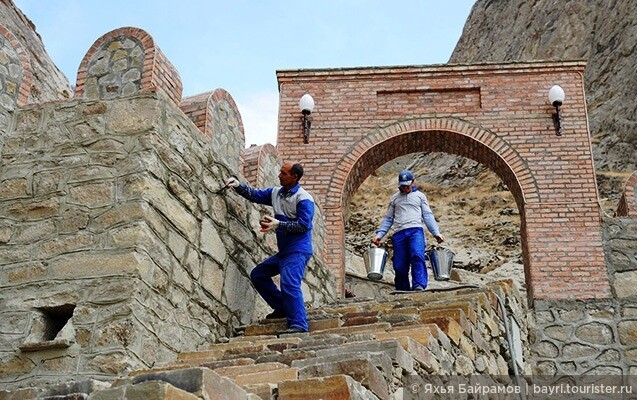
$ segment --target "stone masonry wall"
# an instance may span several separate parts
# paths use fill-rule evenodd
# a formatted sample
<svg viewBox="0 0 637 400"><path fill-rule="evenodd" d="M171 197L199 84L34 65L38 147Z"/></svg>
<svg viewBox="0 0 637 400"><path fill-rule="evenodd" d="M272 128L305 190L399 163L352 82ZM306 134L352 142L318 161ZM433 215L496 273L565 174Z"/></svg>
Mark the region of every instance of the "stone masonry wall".
<svg viewBox="0 0 637 400"><path fill-rule="evenodd" d="M603 229L606 261L610 281L612 286L613 298L599 301L535 301L533 317L535 321L528 325L536 327L531 339L532 349L531 357L535 374L550 375L560 374L581 375L598 375L637 374L637 302L637 218L604 218Z"/></svg>
<svg viewBox="0 0 637 400"><path fill-rule="evenodd" d="M235 327L251 322L269 310L249 284L248 273L255 264L274 251L274 238L256 231L261 210L231 191L218 193L228 175L242 176L218 160L194 124L161 92L101 101L75 100L17 109L4 137L0 175L0 321L0 385L7 387L55 382L62 379L113 376L124 371L176 358L177 354L230 335ZM307 302L314 305L333 300L334 280L318 257L311 260L303 289ZM319 215L315 222L321 232Z"/></svg>

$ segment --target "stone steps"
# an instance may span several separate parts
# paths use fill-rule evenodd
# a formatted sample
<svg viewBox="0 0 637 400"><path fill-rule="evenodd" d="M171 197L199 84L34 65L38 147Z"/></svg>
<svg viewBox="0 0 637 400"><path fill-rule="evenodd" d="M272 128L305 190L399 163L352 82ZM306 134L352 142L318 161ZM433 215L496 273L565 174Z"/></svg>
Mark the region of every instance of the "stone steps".
<svg viewBox="0 0 637 400"><path fill-rule="evenodd" d="M391 296L381 301L366 299L347 299L339 303L308 311L310 333L279 334L285 327L285 320L265 320L238 330L240 335L195 351L181 353L175 361L147 370L132 371L127 377L115 381L109 388L84 392L81 396L56 398L101 400L106 399L187 399L191 398L232 400L239 399L393 399L397 397L407 375L467 375L483 373L508 375L508 365L499 352L505 336L497 302L498 296L512 295L507 284L497 283L478 288L439 292L418 292ZM0 400L14 399L0 393ZM31 397L14 397L23 400Z"/></svg>

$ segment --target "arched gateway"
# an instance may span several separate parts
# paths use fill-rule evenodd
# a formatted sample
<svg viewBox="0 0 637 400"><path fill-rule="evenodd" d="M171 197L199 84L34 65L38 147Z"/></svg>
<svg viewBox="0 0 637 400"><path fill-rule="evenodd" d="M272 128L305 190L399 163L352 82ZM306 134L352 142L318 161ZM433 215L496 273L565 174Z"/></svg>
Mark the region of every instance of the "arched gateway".
<svg viewBox="0 0 637 400"><path fill-rule="evenodd" d="M415 152L443 152L459 155L478 161L497 173L513 194L520 212L522 247L529 296L533 299L585 299L610 297L610 289L603 254L601 230L601 210L598 199L586 110L583 77L584 61L468 65L449 65L277 71L280 93L278 150L284 160L303 162L305 166L304 186L313 193L326 218L326 260L342 286L344 275L344 210L352 194L375 169L393 158ZM548 102L548 91L554 85L560 85L567 95L561 110L563 117L563 135L557 137L552 116L556 109ZM304 93L310 93L315 101L309 143L304 143L301 112L298 107L299 100Z"/></svg>

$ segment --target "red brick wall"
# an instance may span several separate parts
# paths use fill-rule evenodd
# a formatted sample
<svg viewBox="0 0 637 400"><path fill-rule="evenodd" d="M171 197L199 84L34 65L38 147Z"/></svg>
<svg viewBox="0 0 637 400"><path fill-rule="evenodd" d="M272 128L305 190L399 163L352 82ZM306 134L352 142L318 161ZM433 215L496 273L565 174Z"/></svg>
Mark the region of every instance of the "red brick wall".
<svg viewBox="0 0 637 400"><path fill-rule="evenodd" d="M611 295L603 255L601 233L601 212L598 201L584 95L583 72L586 65L582 62L538 62L501 64L355 68L351 69L292 70L277 72L280 91L278 150L283 159L302 162L305 167L304 185L324 206L328 235L328 263L342 285L344 273L344 210L352 194L375 169L398 156L415 152L445 152L473 159L487 166L500 176L512 192L520 210L522 245L529 292L535 299L571 299L605 298ZM554 111L548 100L548 91L553 84L559 84L567 95L562 110L564 121L563 136L556 137L551 115ZM304 145L298 101L304 93L310 93L315 101L310 143Z"/></svg>

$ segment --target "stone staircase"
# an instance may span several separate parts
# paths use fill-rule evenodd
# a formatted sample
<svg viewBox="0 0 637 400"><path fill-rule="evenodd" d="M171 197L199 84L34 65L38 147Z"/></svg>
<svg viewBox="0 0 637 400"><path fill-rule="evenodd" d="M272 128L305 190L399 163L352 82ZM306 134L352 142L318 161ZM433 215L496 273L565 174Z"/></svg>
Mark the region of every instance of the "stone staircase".
<svg viewBox="0 0 637 400"><path fill-rule="evenodd" d="M181 353L176 361L151 369L135 371L109 384L93 381L63 385L45 390L25 389L12 392L0 392L0 400L53 399L222 399L226 400L251 399L402 399L408 377L432 375L509 375L508 346L499 302L506 301L508 311L521 319L523 311L518 293L510 281L499 281L480 287L451 287L444 290L394 294L380 300L352 298L318 309L309 310L310 332L297 334L277 334L286 328L285 320L265 320L258 324L240 328L236 336L193 352Z"/></svg>

